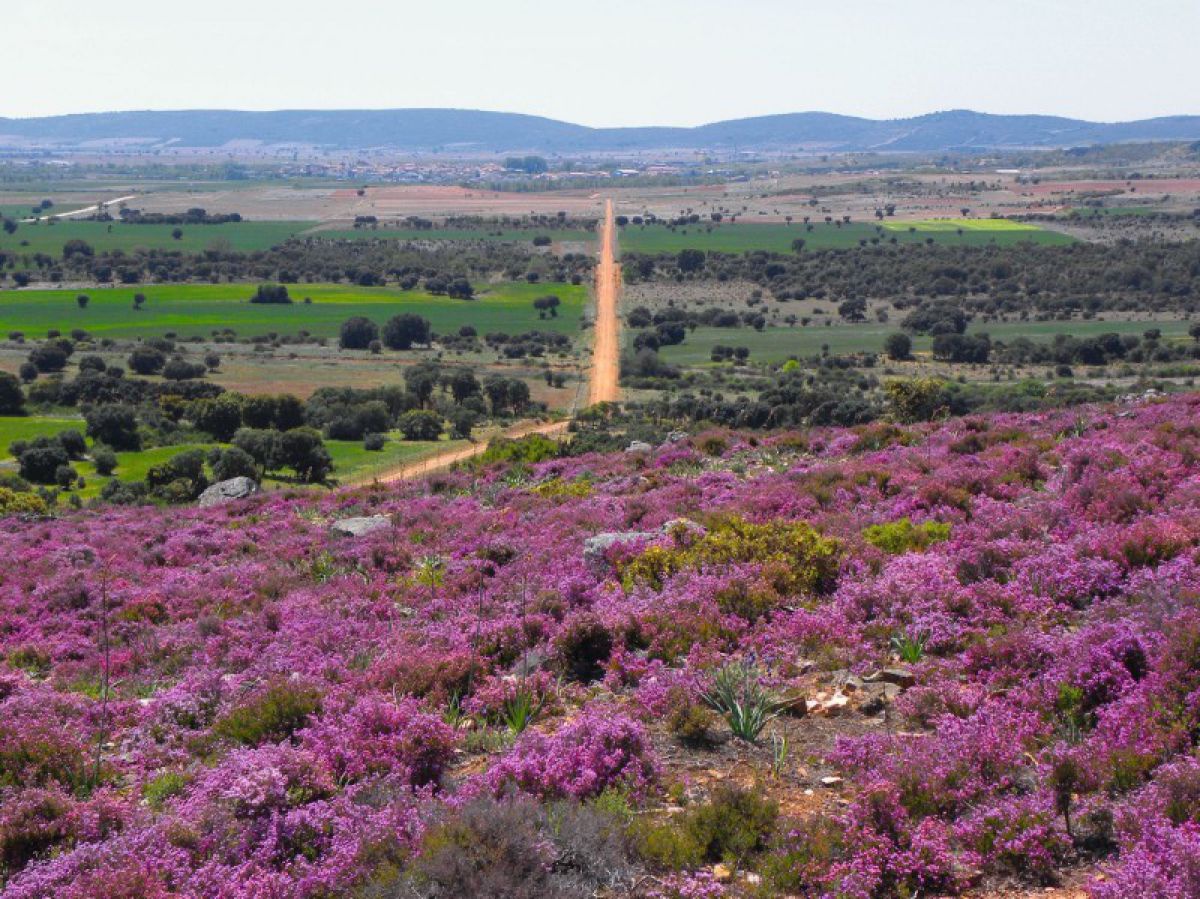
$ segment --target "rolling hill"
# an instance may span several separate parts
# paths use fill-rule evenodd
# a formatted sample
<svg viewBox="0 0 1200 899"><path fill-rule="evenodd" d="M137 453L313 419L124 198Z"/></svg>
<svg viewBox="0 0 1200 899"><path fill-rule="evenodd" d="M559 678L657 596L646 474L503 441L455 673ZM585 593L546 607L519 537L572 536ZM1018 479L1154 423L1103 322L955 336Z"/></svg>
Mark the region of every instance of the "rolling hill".
<svg viewBox="0 0 1200 899"><path fill-rule="evenodd" d="M873 120L820 112L804 112L730 120L694 127L594 128L525 114L451 109L400 109L392 110L292 110L261 112L214 110L109 112L22 119L0 119L0 147L101 148L107 146L216 148L233 144L298 145L343 150L390 147L398 150L561 153L640 151L670 149L786 148L837 151L884 151L923 152L975 148L1048 148L1135 141L1200 140L1200 116L1175 116L1120 123L1101 123L1042 115L995 115L964 110L944 111L907 119Z"/></svg>

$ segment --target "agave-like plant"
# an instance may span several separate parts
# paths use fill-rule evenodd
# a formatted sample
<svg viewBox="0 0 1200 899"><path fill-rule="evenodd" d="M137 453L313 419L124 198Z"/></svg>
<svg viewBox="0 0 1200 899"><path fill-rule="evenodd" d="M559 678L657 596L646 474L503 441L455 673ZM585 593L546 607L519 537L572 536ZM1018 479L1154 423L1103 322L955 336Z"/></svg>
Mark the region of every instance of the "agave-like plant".
<svg viewBox="0 0 1200 899"><path fill-rule="evenodd" d="M904 634L891 637L891 646L899 658L907 664L916 664L923 659L928 638L927 634Z"/></svg>
<svg viewBox="0 0 1200 899"><path fill-rule="evenodd" d="M533 721L541 710L544 700L538 697L534 691L522 685L513 694L504 701L501 710L501 716L508 730L515 736L523 732Z"/></svg>
<svg viewBox="0 0 1200 899"><path fill-rule="evenodd" d="M725 718L735 736L748 742L756 742L765 725L780 714L778 697L763 685L761 671L754 665L735 662L726 665L715 673L711 687L701 695L705 702Z"/></svg>

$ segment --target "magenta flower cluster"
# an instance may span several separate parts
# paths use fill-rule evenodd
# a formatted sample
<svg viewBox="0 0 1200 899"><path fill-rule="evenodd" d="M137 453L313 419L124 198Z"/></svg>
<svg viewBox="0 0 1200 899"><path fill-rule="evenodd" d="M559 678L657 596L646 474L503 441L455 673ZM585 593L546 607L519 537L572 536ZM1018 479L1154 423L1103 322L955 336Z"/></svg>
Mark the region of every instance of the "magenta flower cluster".
<svg viewBox="0 0 1200 899"><path fill-rule="evenodd" d="M1200 896L1200 396L1142 404L767 437L731 434L674 443L648 454L597 455L539 463L523 471L453 472L426 483L315 494L274 494L210 510L117 509L67 514L53 521L0 520L0 884L11 897L317 897L347 894L418 847L428 826L467 796L519 792L544 800L587 799L612 788L652 805L674 774L653 747L673 702L701 694L717 665L750 656L774 688L802 687L809 671L846 669L859 675L899 664L897 644L920 647L907 687L882 725L859 724L821 763L844 776L846 803L827 813L820 842L806 823L769 850L791 860L810 894L852 897L956 893L989 876L1051 885L1073 866L1098 873L1087 889L1101 899ZM722 519L808 523L839 546L837 583L812 593L788 594L778 559L734 552L727 564L684 565L655 584L621 579L620 564L646 548L697 538L663 527L683 517L710 528ZM864 538L865 528L904 520L949 524L949 539L893 553ZM659 879L663 895L720 896L727 888L697 871ZM335 518L389 515L392 525L357 539L330 532ZM507 707L525 696L537 712L531 727L509 743L501 739ZM586 475L590 491L532 490L553 477L569 482ZM619 535L602 554L586 551L596 534Z"/></svg>

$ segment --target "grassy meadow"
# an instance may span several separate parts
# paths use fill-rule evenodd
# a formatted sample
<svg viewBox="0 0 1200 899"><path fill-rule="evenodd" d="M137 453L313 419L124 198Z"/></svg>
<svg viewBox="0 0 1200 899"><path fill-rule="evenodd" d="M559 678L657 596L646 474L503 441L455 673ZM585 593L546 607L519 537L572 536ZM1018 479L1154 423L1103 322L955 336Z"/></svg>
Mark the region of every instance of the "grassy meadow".
<svg viewBox="0 0 1200 899"><path fill-rule="evenodd" d="M780 363L791 356L806 357L820 354L824 345L834 355L861 352L882 353L885 337L901 329L893 323L838 324L834 323L827 327L820 323L793 327L769 327L760 332L747 328L728 329L701 327L689 333L683 344L664 347L660 351L664 360L673 364L689 366L711 364L711 350L715 345L742 346L751 349L750 362ZM1162 330L1164 339L1187 339L1187 321L1133 321L1005 322L975 322L967 333L987 333L993 340L1010 341L1018 337L1025 337L1035 341L1049 341L1059 332L1082 338L1110 333L1141 335L1146 329L1155 328ZM914 352L929 351L932 341L930 337L913 337Z"/></svg>
<svg viewBox="0 0 1200 899"><path fill-rule="evenodd" d="M0 292L0 333L19 331L39 337L51 328L67 333L78 327L97 337L129 338L176 334L179 338L211 336L211 332L231 328L241 337L270 333L295 334L303 329L316 336L335 337L343 321L353 316L365 316L381 324L396 313L414 312L427 318L438 333L450 333L465 325L473 325L481 335L491 332L520 333L534 329L575 334L587 297L587 287L567 284L515 282L484 286L473 301L393 288L367 288L344 285L289 285L293 304L253 304L248 301L256 287L246 284L198 285L153 285L85 290L90 299L84 310L77 305L78 290L25 290ZM554 293L563 301L557 317L542 319L532 305L535 298ZM141 310L133 310L133 295L143 292L147 299Z"/></svg>
<svg viewBox="0 0 1200 899"><path fill-rule="evenodd" d="M463 445L465 441L450 440L406 442L398 432L393 432L381 451L366 451L361 441L326 440L325 444L335 464L333 477L342 483L369 480L374 476L441 451ZM0 417L0 472L17 469L8 449L16 440L29 440L39 436L52 436L64 430L84 431L85 425L80 418L30 416L24 417ZM194 449L207 450L218 444L189 443L116 453L118 465L111 479L123 481L143 480L151 467L161 464L178 454ZM97 496L110 478L98 475L92 462L85 460L71 463L77 472L85 478L86 485L83 489L72 491L87 499ZM266 487L284 483L268 479Z"/></svg>
<svg viewBox="0 0 1200 899"><path fill-rule="evenodd" d="M411 229L380 227L376 229L330 228L313 232L312 236L327 239L346 239L361 240L378 239L408 241L418 240L435 241L507 243L531 244L536 236L549 236L554 243L595 241L596 235L594 231L575 229L450 229L446 228L424 229Z"/></svg>
<svg viewBox="0 0 1200 899"><path fill-rule="evenodd" d="M676 252L686 249L733 253L761 250L783 253L792 253L792 241L798 238L805 240L805 250L848 249L858 247L860 242L877 239L905 244L918 244L930 239L940 244L974 246L994 244L1005 245L1029 241L1041 244L1058 245L1073 243L1074 239L1064 234L1021 223L1004 220L932 220L923 222L852 223L839 226L821 221L812 223L810 231L801 221L790 224L741 222L682 226L672 229L662 225L629 225L620 231L618 238L622 251L651 254Z"/></svg>
<svg viewBox="0 0 1200 899"><path fill-rule="evenodd" d="M0 231L0 252L16 256L17 268L28 268L23 257L41 253L57 258L61 256L64 244L73 239L83 240L100 252L118 250L129 252L140 248L197 253L215 247L244 252L265 250L280 244L299 232L311 227L313 223L299 222L257 221L229 223L216 225L165 225L63 220L37 223L19 223L16 232L10 235ZM172 235L177 226L183 233L177 241Z"/></svg>

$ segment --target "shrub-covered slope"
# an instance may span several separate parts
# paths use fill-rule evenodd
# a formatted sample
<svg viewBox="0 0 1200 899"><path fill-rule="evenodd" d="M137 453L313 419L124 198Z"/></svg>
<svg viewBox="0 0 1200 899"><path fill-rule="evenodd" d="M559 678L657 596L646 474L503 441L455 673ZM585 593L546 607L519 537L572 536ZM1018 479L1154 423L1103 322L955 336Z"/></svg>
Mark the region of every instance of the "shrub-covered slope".
<svg viewBox="0 0 1200 899"><path fill-rule="evenodd" d="M424 483L313 496L268 496L210 510L117 509L42 522L0 521L0 876L5 896L395 896L502 895L747 895L912 896L1071 880L1101 897L1197 896L1200 883L1200 396L1134 406L954 421L932 427L872 426L765 438L713 433L650 450L452 473ZM389 521L364 537L336 536L328 525L337 518L374 515Z"/></svg>

